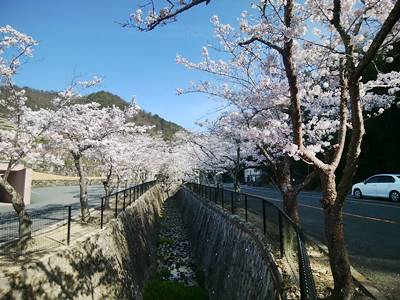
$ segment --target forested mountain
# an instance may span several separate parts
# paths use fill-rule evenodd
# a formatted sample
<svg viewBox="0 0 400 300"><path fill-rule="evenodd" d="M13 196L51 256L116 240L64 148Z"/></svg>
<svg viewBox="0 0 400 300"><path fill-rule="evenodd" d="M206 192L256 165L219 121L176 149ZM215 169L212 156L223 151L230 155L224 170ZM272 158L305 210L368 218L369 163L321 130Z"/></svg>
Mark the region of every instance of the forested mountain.
<svg viewBox="0 0 400 300"><path fill-rule="evenodd" d="M141 110L134 119L135 122L140 125L152 125L156 127L150 132L154 133L161 132L161 133L165 139L170 139L176 131L184 130L182 127L172 122L166 120L157 115ZM23 87L26 91L26 95L28 98L28 105L34 109L50 107L52 99L58 94L55 92L32 89L28 87ZM128 106L128 103L118 96L106 91L101 91L84 96L83 102L96 102L103 106L110 106L114 105L122 109Z"/></svg>
<svg viewBox="0 0 400 300"><path fill-rule="evenodd" d="M134 118L135 123L142 125L151 125L156 126L152 132L162 132L164 138L169 139L178 131L183 130L183 128L175 123L168 121L155 114L141 110ZM104 106L109 106L114 105L122 109L128 105L128 103L118 96L108 92L104 91L98 91L100 92L93 93L87 96L88 101L92 102L94 101Z"/></svg>

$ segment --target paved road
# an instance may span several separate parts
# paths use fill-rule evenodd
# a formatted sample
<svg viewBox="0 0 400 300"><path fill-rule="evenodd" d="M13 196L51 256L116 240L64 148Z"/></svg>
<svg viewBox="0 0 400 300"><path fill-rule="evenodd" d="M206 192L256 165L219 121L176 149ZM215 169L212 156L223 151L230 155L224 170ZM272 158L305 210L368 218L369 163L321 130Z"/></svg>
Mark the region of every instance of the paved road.
<svg viewBox="0 0 400 300"><path fill-rule="evenodd" d="M31 204L26 207L29 212L38 212L48 207L62 207L69 205L79 204L79 186L55 186L51 187L47 187L33 188L31 194ZM88 187L88 197L90 206L95 206L100 204L100 196L104 194L104 188L100 185L94 185ZM2 218L15 213L11 205L2 203L0 203L0 217Z"/></svg>
<svg viewBox="0 0 400 300"><path fill-rule="evenodd" d="M79 186L56 186L54 187L45 187L32 189L31 200L31 204L26 207L31 216L33 222L32 226L33 231L36 231L45 228L50 225L67 219L67 210L66 205L71 205L72 216L80 214L79 191ZM18 237L18 224L16 220L16 215L11 205L2 203L0 205L0 245L5 242L12 240ZM100 196L104 194L103 186L89 186L88 191L89 207L93 207L100 206Z"/></svg>
<svg viewBox="0 0 400 300"><path fill-rule="evenodd" d="M376 284L381 290L393 299L399 299L400 293L400 204L383 200L367 199L358 200L348 196L344 209L345 234L346 240L353 265ZM301 221L305 232L323 242L325 242L323 217L323 212L320 204L321 194L318 192L307 192L300 193L298 198ZM273 201L277 205L282 206L282 202L280 193L272 188L251 187L243 186L241 192L266 197Z"/></svg>

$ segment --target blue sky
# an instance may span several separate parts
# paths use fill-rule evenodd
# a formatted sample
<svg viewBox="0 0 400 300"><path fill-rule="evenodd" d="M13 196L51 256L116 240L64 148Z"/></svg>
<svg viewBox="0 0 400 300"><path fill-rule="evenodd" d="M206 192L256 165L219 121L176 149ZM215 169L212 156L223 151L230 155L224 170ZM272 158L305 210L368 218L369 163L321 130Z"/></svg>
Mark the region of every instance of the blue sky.
<svg viewBox="0 0 400 300"><path fill-rule="evenodd" d="M182 15L177 22L148 33L120 27L117 23L125 21L134 10L138 1L122 0L0 0L0 26L8 24L20 31L29 34L40 43L35 49L33 59L23 67L16 79L16 84L46 90L62 90L75 74L87 78L96 75L104 76L105 80L99 89L107 90L127 100L136 94L139 105L144 109L191 129L197 127L193 124L213 111L217 104L203 95L176 95L176 88L187 87L190 80L198 80L202 75L176 64L175 59L177 53L196 61L200 59L201 47L213 41L213 31L209 20L212 15L217 14L223 22L234 24L241 11L249 8L249 0L214 0L208 5L203 5Z"/></svg>

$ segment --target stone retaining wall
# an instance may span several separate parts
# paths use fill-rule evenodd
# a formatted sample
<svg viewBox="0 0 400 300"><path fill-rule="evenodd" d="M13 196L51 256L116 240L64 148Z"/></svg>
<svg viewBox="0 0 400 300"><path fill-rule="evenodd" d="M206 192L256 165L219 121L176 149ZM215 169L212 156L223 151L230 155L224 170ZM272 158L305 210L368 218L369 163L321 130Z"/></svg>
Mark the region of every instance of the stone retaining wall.
<svg viewBox="0 0 400 300"><path fill-rule="evenodd" d="M195 255L205 274L206 286L209 293L210 299L281 299L282 276L267 246L267 242L262 234L246 222L242 221L239 217L230 215L214 204L199 199L186 188L177 193L178 204L181 209L184 220L191 234L191 240Z"/></svg>
<svg viewBox="0 0 400 300"><path fill-rule="evenodd" d="M153 270L155 251L154 239L157 233L157 219L160 214L162 204L168 197L159 184L151 189L119 215L117 219L110 221L103 230L98 230L78 240L68 247L64 246L57 251L40 258L34 262L30 259L20 271L7 274L6 278L0 278L0 299L141 299L143 287Z"/></svg>

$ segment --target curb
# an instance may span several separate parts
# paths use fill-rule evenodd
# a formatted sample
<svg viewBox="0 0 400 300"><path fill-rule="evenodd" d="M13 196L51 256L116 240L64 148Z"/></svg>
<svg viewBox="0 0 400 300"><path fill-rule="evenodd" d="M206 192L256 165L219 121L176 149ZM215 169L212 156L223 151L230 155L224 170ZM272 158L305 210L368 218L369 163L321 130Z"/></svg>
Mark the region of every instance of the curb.
<svg viewBox="0 0 400 300"><path fill-rule="evenodd" d="M351 267L351 273L356 285L359 287L367 294L372 298L376 300L387 300L388 298L378 289L372 284L370 280L369 280L357 270L352 266ZM309 235L305 234L306 239L307 239L316 245L321 251L327 255L328 255L328 249L326 245L314 238Z"/></svg>

